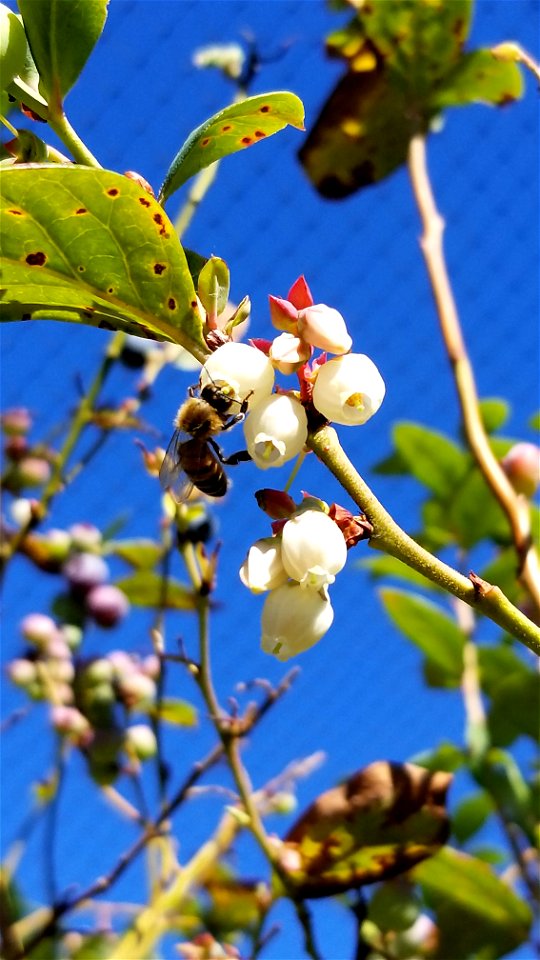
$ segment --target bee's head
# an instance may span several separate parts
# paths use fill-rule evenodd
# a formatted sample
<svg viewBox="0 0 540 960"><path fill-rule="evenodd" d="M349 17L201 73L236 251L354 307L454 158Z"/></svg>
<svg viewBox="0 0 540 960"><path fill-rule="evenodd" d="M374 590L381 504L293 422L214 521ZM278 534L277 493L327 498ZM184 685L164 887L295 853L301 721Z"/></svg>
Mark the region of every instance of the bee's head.
<svg viewBox="0 0 540 960"><path fill-rule="evenodd" d="M224 389L225 385L217 381L211 381L203 386L200 392L200 397L213 407L218 413L223 414L228 413L232 405L239 402L234 396L230 396Z"/></svg>

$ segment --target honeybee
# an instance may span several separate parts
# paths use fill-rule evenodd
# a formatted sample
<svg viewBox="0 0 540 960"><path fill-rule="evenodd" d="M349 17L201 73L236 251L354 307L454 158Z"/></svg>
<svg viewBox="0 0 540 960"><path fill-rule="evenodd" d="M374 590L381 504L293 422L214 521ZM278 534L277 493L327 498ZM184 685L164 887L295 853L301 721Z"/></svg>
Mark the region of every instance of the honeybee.
<svg viewBox="0 0 540 960"><path fill-rule="evenodd" d="M214 497L224 497L228 487L228 480L223 464L233 465L251 459L247 451L240 451L226 457L215 440L215 436L229 429L245 418L250 394L241 402L227 395L217 383L211 382L202 386L189 387L188 397L179 409L174 420L175 429L168 446L159 475L161 486L179 502L186 501L194 486L203 494ZM236 404L237 412L231 412Z"/></svg>

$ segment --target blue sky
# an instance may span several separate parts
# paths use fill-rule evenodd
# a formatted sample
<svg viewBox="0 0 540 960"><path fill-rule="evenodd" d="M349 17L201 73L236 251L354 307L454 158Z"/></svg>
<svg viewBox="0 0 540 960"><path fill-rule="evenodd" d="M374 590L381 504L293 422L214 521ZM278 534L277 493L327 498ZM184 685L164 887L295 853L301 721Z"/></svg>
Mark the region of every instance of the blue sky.
<svg viewBox="0 0 540 960"><path fill-rule="evenodd" d="M373 475L370 467L389 452L393 424L414 419L455 436L459 423L453 387L418 246L419 226L405 171L343 204L321 201L305 179L295 157L303 135L289 129L255 148L228 159L184 240L199 253L223 256L231 269L233 298L249 294L253 303L251 335L271 336L266 295L284 296L297 275L305 273L316 301L336 306L348 320L356 350L371 355L385 378L388 393L379 414L362 429L342 428L340 434L347 453L401 526L413 532L418 522L418 497L412 483ZM104 35L67 102L70 120L106 168L139 170L156 188L187 133L230 100L232 89L216 73L193 71L191 53L203 44L239 40L244 29L254 32L262 52L282 54L265 64L251 92L290 88L304 100L309 127L341 70L322 56L321 37L341 21L317 1L112 0ZM511 434L530 440L526 422L538 403L538 351L533 349L538 311L537 90L529 76L524 100L502 111L479 106L448 112L442 131L429 140L429 161L439 205L447 221L446 252L463 325L481 396L506 396L512 404ZM335 623L327 637L298 663L303 670L291 693L256 732L244 754L253 782L259 787L292 760L323 750L327 761L299 790L300 807L353 770L381 758L403 761L431 745L462 737L463 709L458 694L424 689L419 655L391 626L367 577L356 564L369 548L362 546L351 556L333 591ZM260 600L239 586L237 570L252 540L267 533L266 519L257 509L252 493L261 486L284 484L288 471L261 478L253 465L241 465L235 473L232 493L215 512L222 548L212 637L217 688L224 701L239 681L262 676L278 681L285 669L258 650ZM77 402L76 377L89 383L106 341L103 332L39 321L3 329L2 406L26 405L35 413L35 435L43 436ZM157 535L159 510L158 487L138 471L139 455L131 436L118 435L58 503L51 527L86 520L103 527L125 513L125 535ZM60 885L85 882L109 868L131 837L94 794L81 763L75 758L61 801L62 834L57 856ZM52 746L40 727L41 709L4 737L4 844L10 844L30 802L29 785L51 762ZM515 39L535 53L539 11L533 0L479 0L471 46ZM56 585L44 577L38 579L23 561L14 565L7 582L3 649L7 660L19 650L17 623L27 612L46 609ZM169 369L143 412L165 441L177 407L193 377ZM191 802L176 819L182 857L187 858L215 825L221 800L208 796ZM324 957L350 957L352 932L336 904L319 904L316 913L317 932ZM147 649L149 616L127 621L116 635L90 630L87 653L124 645L131 650ZM350 505L311 456L302 470L295 487ZM38 831L21 866L27 893L39 901L44 889L39 857L44 835ZM276 960L301 956L294 922L284 909L282 935L271 942L265 955ZM200 757L211 740L204 726L169 743L185 765ZM126 901L138 899L142 865L127 873L116 893ZM104 394L121 398L131 387L128 373L116 372ZM195 641L194 624L181 618L170 623L170 636L181 635L188 646ZM178 672L172 679L177 696L197 698L186 677ZM23 701L7 686L4 693L5 716ZM242 846L253 874L261 863L248 840ZM183 196L176 195L166 209L174 217ZM458 781L453 800L471 788ZM288 820L278 820L271 828L282 833Z"/></svg>

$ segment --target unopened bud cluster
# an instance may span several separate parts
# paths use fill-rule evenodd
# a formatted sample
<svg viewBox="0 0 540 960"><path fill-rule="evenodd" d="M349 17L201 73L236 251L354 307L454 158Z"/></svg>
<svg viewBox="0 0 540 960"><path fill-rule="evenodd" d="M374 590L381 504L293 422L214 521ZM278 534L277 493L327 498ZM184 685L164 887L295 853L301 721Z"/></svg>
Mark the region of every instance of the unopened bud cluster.
<svg viewBox="0 0 540 960"><path fill-rule="evenodd" d="M284 522L280 521L274 536L256 541L252 546L240 571L241 580L253 593L268 592L262 611L262 650L284 661L305 651L318 642L331 626L334 615L327 590L346 563L347 547L342 531L326 511L324 503L308 500Z"/></svg>
<svg viewBox="0 0 540 960"><path fill-rule="evenodd" d="M7 669L8 676L30 699L50 703L50 724L56 732L82 751L93 779L102 784L111 783L126 764L145 760L155 755L157 747L153 731L147 724L126 722L135 713L146 714L153 709L156 699L156 681L160 672L160 661L154 654L143 658L119 650L102 657L84 660L78 655L83 636L82 630L72 624L62 624L45 614L31 613L21 621L20 628L26 647L20 656L9 663Z"/></svg>
<svg viewBox="0 0 540 960"><path fill-rule="evenodd" d="M249 400L249 413L244 422L244 433L248 453L259 468L278 467L296 457L304 448L307 440L309 411L312 407L325 419L344 425L364 424L379 409L385 394L384 382L374 363L366 355L350 353L352 342L342 315L336 310L323 304L315 304L304 278L299 278L289 292L287 299L269 297L271 322L281 333L272 341L253 341L253 345L229 342L217 348L203 366L200 383L203 388L209 381L219 385L225 394L238 401ZM275 371L285 375L297 374L299 390L274 389ZM315 357L315 350L324 351Z"/></svg>

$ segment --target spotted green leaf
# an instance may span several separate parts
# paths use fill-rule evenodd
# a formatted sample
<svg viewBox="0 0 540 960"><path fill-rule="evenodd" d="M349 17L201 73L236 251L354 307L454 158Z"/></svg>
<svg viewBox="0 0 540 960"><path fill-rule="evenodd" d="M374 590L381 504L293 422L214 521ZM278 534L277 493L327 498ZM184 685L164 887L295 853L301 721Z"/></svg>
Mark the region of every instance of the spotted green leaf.
<svg viewBox="0 0 540 960"><path fill-rule="evenodd" d="M340 199L383 179L406 161L410 140L414 135L427 133L434 118L446 107L472 102L503 104L520 96L523 87L517 63L497 61L489 49L464 54L463 45L468 36L472 4L470 0L384 0L371 0L370 4L359 4L355 18L328 39L329 54L346 61L347 70L327 100L298 156L319 193L331 199Z"/></svg>
<svg viewBox="0 0 540 960"><path fill-rule="evenodd" d="M179 343L201 359L206 352L196 305L196 295L184 252L169 220L160 205L134 181L110 171L71 166L37 166L5 168L0 183L0 207L3 263L3 301L0 305L1 320L48 319L66 320Z"/></svg>
<svg viewBox="0 0 540 960"><path fill-rule="evenodd" d="M232 105L217 113L194 130L189 136L175 157L167 173L159 194L160 201L165 201L184 183L203 168L228 155L247 148L290 125L303 130L304 112L302 103L296 95L283 91L254 96Z"/></svg>
<svg viewBox="0 0 540 960"><path fill-rule="evenodd" d="M41 85L49 103L58 106L76 81L102 32L106 17L108 0L23 0L19 0L19 6L32 54L40 76Z"/></svg>
<svg viewBox="0 0 540 960"><path fill-rule="evenodd" d="M285 838L286 845L295 850L294 862L298 864L291 872L299 896L313 898L338 894L359 886L398 875L437 851L448 835L448 821L445 807L446 793L452 778L451 774L439 771L431 772L412 764L401 764L378 761L359 771L342 784L320 795L293 826Z"/></svg>

